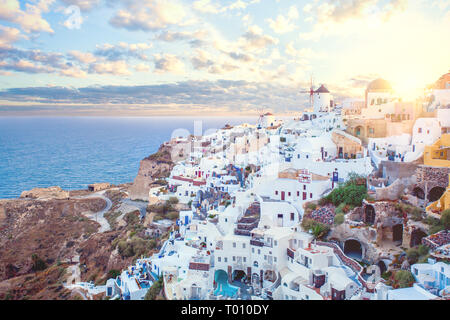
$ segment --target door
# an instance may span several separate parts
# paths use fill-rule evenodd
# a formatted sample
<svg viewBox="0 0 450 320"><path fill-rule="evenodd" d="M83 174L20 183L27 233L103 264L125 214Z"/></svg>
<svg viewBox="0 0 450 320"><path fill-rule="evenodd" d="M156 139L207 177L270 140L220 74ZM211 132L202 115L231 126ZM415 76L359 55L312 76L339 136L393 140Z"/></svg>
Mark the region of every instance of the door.
<svg viewBox="0 0 450 320"><path fill-rule="evenodd" d="M284 201L285 199L285 192L283 191L281 191L281 200Z"/></svg>

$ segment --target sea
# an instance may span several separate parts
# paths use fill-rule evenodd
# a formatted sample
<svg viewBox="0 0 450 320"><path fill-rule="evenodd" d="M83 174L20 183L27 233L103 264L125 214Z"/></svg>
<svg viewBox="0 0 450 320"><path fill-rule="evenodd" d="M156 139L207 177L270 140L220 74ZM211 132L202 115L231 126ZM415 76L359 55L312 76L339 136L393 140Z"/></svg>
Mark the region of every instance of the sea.
<svg viewBox="0 0 450 320"><path fill-rule="evenodd" d="M140 160L157 151L160 145L172 137L203 133L223 127L227 124L234 125L244 123L257 124L258 117L253 117L58 117L0 117L0 198L18 198L22 191L38 187L59 186L66 190L86 189L90 183L107 182L118 184L132 182L137 174Z"/></svg>

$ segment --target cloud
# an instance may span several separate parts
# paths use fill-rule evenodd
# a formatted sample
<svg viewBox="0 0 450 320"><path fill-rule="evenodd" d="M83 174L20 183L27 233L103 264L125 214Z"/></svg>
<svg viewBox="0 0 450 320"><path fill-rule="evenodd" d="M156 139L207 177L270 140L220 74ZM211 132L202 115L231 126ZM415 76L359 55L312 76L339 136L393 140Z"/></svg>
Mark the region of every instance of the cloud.
<svg viewBox="0 0 450 320"><path fill-rule="evenodd" d="M247 32L240 38L240 45L244 50L253 51L258 51L267 47L278 43L278 39L272 37L268 35L264 35L261 28L255 25L249 27Z"/></svg>
<svg viewBox="0 0 450 320"><path fill-rule="evenodd" d="M84 64L89 64L94 62L98 60L97 59L92 53L86 53L75 50L69 52L69 56L73 59Z"/></svg>
<svg viewBox="0 0 450 320"><path fill-rule="evenodd" d="M128 66L126 62L122 60L118 60L120 61L116 61L98 62L94 63L89 66L89 73L103 74L120 75L130 75L131 73L128 68Z"/></svg>
<svg viewBox="0 0 450 320"><path fill-rule="evenodd" d="M15 28L2 26L0 24L0 47L10 47L11 44L19 40L27 37L23 35L21 35L20 30L19 30Z"/></svg>
<svg viewBox="0 0 450 320"><path fill-rule="evenodd" d="M0 100L12 103L27 102L31 101L42 104L40 106L53 110L57 109L70 112L73 104L88 105L87 114L102 112L109 115L111 109L120 114L132 107L137 114L145 112L161 112L167 114L198 114L199 110L204 114L213 113L217 110L234 114L241 112L257 115L257 109L262 107L271 109L277 112L298 112L303 101L307 106L306 98L299 95L297 87L279 85L272 83L259 83L243 81L219 80L215 81L191 81L141 86L94 86L77 88L61 87L46 87L12 88L0 91ZM0 111L14 111L14 106L6 104L0 107ZM39 110L39 105L29 109ZM72 106L64 108L64 104ZM110 105L120 105L114 108Z"/></svg>
<svg viewBox="0 0 450 320"><path fill-rule="evenodd" d="M196 10L202 13L210 13L214 14L225 13L226 11L241 10L246 9L249 5L259 3L261 0L253 0L247 1L237 0L230 4L226 6L222 6L217 3L213 2L210 0L197 0L193 2L192 7Z"/></svg>
<svg viewBox="0 0 450 320"><path fill-rule="evenodd" d="M139 43L129 44L125 42L119 42L118 44L114 45L109 44L97 45L93 55L103 57L108 60L113 61L127 59L131 57L136 58L142 60L148 60L148 58L144 52L152 47L152 45L147 43Z"/></svg>
<svg viewBox="0 0 450 320"><path fill-rule="evenodd" d="M156 40L167 42L186 41L193 47L200 47L206 45L206 39L208 35L208 31L204 30L199 30L191 32L187 31L182 31L176 32L165 30L155 37Z"/></svg>
<svg viewBox="0 0 450 320"><path fill-rule="evenodd" d="M182 74L185 72L185 68L184 63L180 60L174 55L170 54L156 54L154 55L155 63L155 72L158 73L169 73Z"/></svg>
<svg viewBox="0 0 450 320"><path fill-rule="evenodd" d="M325 35L338 34L347 34L350 32L358 32L368 25L373 25L391 19L393 16L406 10L408 0L389 0L385 1L379 0L321 0L308 4L303 8L304 12L311 14L306 20L314 23L312 32L305 32L301 34L301 38L306 40L317 39Z"/></svg>
<svg viewBox="0 0 450 320"><path fill-rule="evenodd" d="M110 24L118 28L123 28L130 30L155 31L163 29L171 25L181 24L186 15L186 10L180 3L174 0L143 0L139 1L123 0L121 2L126 8L118 11L110 20Z"/></svg>
<svg viewBox="0 0 450 320"><path fill-rule="evenodd" d="M67 5L74 5L79 7L81 11L87 12L98 6L101 2L101 0L60 0Z"/></svg>
<svg viewBox="0 0 450 320"><path fill-rule="evenodd" d="M280 15L279 14L275 20L271 19L271 18L266 20L269 24L270 28L276 33L280 33L281 34L289 32L294 30L296 26L294 21L298 19L299 15L297 8L295 6L291 6L288 12L287 16Z"/></svg>
<svg viewBox="0 0 450 320"><path fill-rule="evenodd" d="M144 63L141 63L136 65L135 64L134 69L138 72L146 72L150 71L150 66Z"/></svg>
<svg viewBox="0 0 450 320"><path fill-rule="evenodd" d="M19 25L23 31L30 33L43 32L54 33L48 22L42 17L42 13L48 12L50 6L55 0L41 0L35 4L27 3L25 5L25 10L21 10L19 0L0 0L0 20L4 20Z"/></svg>
<svg viewBox="0 0 450 320"><path fill-rule="evenodd" d="M18 72L33 73L51 73L55 72L54 68L51 67L47 65L43 65L27 60L20 59L20 60L8 62L4 61L3 60L0 64L0 69L14 71Z"/></svg>

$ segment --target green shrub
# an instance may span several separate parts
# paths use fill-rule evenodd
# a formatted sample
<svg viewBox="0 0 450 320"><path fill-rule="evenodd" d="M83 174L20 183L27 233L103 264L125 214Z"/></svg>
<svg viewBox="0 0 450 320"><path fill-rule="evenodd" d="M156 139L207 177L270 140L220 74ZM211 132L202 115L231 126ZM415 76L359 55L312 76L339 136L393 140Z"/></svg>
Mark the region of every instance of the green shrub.
<svg viewBox="0 0 450 320"><path fill-rule="evenodd" d="M317 204L313 203L309 203L305 206L309 209L314 210L317 208Z"/></svg>
<svg viewBox="0 0 450 320"><path fill-rule="evenodd" d="M36 272L37 271L41 271L47 269L48 266L46 262L37 255L38 254L33 253L31 257L33 262L32 265L32 270Z"/></svg>
<svg viewBox="0 0 450 320"><path fill-rule="evenodd" d="M144 300L155 300L160 293L163 287L163 278L161 277L156 281L154 282L147 292L144 298Z"/></svg>
<svg viewBox="0 0 450 320"><path fill-rule="evenodd" d="M418 246L418 252L420 256L424 256L428 254L429 250L430 249L426 246L421 244L421 245Z"/></svg>
<svg viewBox="0 0 450 320"><path fill-rule="evenodd" d="M450 209L449 209L442 211L440 221L444 228L446 229L450 229Z"/></svg>
<svg viewBox="0 0 450 320"><path fill-rule="evenodd" d="M360 185L353 183L350 181L345 184L333 189L331 193L325 197L327 202L330 202L337 206L344 204L343 210L346 204L356 207L357 206L361 206L363 200L367 195L367 190L365 185Z"/></svg>
<svg viewBox="0 0 450 320"><path fill-rule="evenodd" d="M107 274L108 279L111 278L117 278L121 274L120 270L114 269L110 269Z"/></svg>
<svg viewBox="0 0 450 320"><path fill-rule="evenodd" d="M418 250L414 248L409 248L411 249L408 249L406 253L407 253L407 257L410 264L413 264L417 262L420 255Z"/></svg>
<svg viewBox="0 0 450 320"><path fill-rule="evenodd" d="M336 214L343 214L344 212L344 207L347 205L344 203L339 204L336 208L335 211Z"/></svg>
<svg viewBox="0 0 450 320"><path fill-rule="evenodd" d="M414 278L411 272L406 270L401 270L397 271L394 277L395 281L396 281L399 288L402 288L411 287L414 282Z"/></svg>
<svg viewBox="0 0 450 320"><path fill-rule="evenodd" d="M302 222L301 226L302 225L303 229L307 231L311 230L312 233L316 239L321 239L329 232L330 228L327 224L323 224L312 219L307 218L303 218Z"/></svg>
<svg viewBox="0 0 450 320"><path fill-rule="evenodd" d="M327 197L322 197L324 198L319 199L318 204L321 206L323 206L331 202L329 200Z"/></svg>
<svg viewBox="0 0 450 320"><path fill-rule="evenodd" d="M339 225L343 223L345 221L345 217L343 213L338 213L340 214L335 215L334 219L334 223L335 225Z"/></svg>

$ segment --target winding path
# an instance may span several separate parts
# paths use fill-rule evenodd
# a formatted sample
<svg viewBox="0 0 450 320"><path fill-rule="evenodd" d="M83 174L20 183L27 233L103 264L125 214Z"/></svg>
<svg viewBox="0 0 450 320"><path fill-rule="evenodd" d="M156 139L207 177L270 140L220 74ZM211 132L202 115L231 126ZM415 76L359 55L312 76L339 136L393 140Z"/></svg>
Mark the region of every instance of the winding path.
<svg viewBox="0 0 450 320"><path fill-rule="evenodd" d="M107 220L104 216L104 214L108 212L111 209L112 205L112 201L103 194L107 191L103 190L90 195L84 196L74 197L74 199L98 198L105 200L106 204L105 208L104 208L100 211L96 213L90 214L85 214L88 218L97 222L101 225L100 229L96 232L100 233L105 232L111 230L111 228Z"/></svg>

